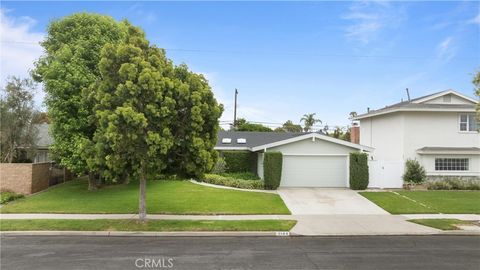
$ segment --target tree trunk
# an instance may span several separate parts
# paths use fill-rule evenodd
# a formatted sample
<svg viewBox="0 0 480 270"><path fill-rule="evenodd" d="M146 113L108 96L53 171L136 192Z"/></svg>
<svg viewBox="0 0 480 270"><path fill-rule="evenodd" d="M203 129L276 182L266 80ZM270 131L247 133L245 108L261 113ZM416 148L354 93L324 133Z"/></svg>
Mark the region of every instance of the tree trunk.
<svg viewBox="0 0 480 270"><path fill-rule="evenodd" d="M142 223L146 222L146 176L145 169L142 168L142 171L140 179L139 199L139 218Z"/></svg>
<svg viewBox="0 0 480 270"><path fill-rule="evenodd" d="M93 172L89 172L88 175L88 180L89 184L88 189L90 191L96 190L98 189L97 182L95 175Z"/></svg>

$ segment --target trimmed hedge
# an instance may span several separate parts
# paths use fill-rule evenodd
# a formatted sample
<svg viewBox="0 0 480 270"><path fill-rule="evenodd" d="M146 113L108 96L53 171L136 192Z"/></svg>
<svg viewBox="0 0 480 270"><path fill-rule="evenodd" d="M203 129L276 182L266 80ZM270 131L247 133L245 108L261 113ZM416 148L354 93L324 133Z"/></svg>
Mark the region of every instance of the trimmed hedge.
<svg viewBox="0 0 480 270"><path fill-rule="evenodd" d="M248 151L222 151L221 154L226 164L226 172L246 172L251 171L252 163L252 153Z"/></svg>
<svg viewBox="0 0 480 270"><path fill-rule="evenodd" d="M427 182L426 187L430 190L480 190L480 181L476 180L463 180L458 178L452 177L453 178L449 178L442 180L433 181L431 182Z"/></svg>
<svg viewBox="0 0 480 270"><path fill-rule="evenodd" d="M264 152L264 176L265 188L273 190L278 188L280 184L283 161L283 156L281 152Z"/></svg>
<svg viewBox="0 0 480 270"><path fill-rule="evenodd" d="M213 174L205 174L203 181L204 182L212 184L232 187L246 189L264 189L264 181L260 180L251 180L237 179L232 177L224 176Z"/></svg>
<svg viewBox="0 0 480 270"><path fill-rule="evenodd" d="M368 159L368 155L365 153L350 153L350 178L349 180L350 184L350 188L354 190L365 190L368 186L369 180Z"/></svg>

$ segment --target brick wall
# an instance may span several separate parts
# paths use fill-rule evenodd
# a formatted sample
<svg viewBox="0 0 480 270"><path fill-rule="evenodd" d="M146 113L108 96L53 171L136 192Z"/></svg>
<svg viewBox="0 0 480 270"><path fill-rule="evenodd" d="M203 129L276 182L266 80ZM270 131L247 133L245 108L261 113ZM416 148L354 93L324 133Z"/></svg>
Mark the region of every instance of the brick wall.
<svg viewBox="0 0 480 270"><path fill-rule="evenodd" d="M0 190L2 191L7 190L24 194L31 194L48 188L50 175L50 163L0 163Z"/></svg>

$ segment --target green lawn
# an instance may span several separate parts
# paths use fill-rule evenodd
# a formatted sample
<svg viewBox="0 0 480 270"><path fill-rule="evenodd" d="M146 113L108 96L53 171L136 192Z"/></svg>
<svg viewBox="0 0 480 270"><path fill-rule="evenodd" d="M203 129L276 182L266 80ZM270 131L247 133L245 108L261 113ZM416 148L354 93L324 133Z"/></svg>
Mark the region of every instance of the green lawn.
<svg viewBox="0 0 480 270"><path fill-rule="evenodd" d="M471 225L475 223L472 221L466 221L455 219L414 219L412 220L407 220L414 223L431 227L443 230L458 230L457 224L458 225Z"/></svg>
<svg viewBox="0 0 480 270"><path fill-rule="evenodd" d="M147 212L151 214L291 214L279 195L266 193L241 191L222 189L203 186L184 181L148 181L147 186ZM127 185L117 185L107 186L96 191L87 191L87 180L76 180L54 187L44 192L9 203L0 208L1 213L138 213L138 182L133 182Z"/></svg>
<svg viewBox="0 0 480 270"><path fill-rule="evenodd" d="M94 220L43 219L23 220L0 220L0 230L3 231L288 231L295 225L296 221L288 220L243 220L239 221L225 220L150 220L144 224L140 223L136 220L106 220L108 219Z"/></svg>
<svg viewBox="0 0 480 270"><path fill-rule="evenodd" d="M397 191L402 197L392 192L360 192L360 194L378 205L387 211L393 214L410 214L431 213L460 214L480 214L480 191Z"/></svg>

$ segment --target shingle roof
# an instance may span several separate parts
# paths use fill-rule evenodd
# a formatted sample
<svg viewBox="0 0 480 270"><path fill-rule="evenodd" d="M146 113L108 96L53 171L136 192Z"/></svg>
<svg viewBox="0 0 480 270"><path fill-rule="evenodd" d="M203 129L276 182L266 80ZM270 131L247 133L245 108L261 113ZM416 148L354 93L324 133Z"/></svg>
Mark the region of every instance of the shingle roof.
<svg viewBox="0 0 480 270"><path fill-rule="evenodd" d="M216 147L230 147L249 148L267 144L284 140L307 134L309 133L301 132L297 133L279 132L258 132L236 131L219 131L218 136ZM237 143L237 139L241 138L246 139L246 143L242 144ZM231 143L222 143L222 139L229 138L231 139Z"/></svg>
<svg viewBox="0 0 480 270"><path fill-rule="evenodd" d="M355 118L362 118L366 116L375 115L389 112L390 111L395 111L398 109L408 109L412 110L419 109L474 109L476 105L472 104L438 104L418 103L414 103L420 100L435 96L443 93L447 94L452 93L460 94L452 90L448 90L446 91L442 91L431 94L424 96L412 99L409 101L404 101L397 103L375 110L371 110L367 113L361 114Z"/></svg>

